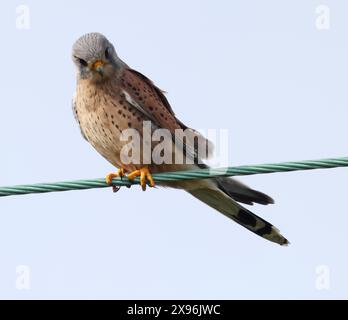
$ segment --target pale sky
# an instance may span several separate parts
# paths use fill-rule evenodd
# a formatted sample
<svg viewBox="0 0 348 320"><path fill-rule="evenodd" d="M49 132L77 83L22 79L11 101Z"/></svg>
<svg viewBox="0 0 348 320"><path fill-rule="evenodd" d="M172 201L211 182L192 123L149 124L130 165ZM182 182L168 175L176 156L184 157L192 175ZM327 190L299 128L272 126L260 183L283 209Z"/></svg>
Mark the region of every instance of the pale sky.
<svg viewBox="0 0 348 320"><path fill-rule="evenodd" d="M168 92L168 98L178 117L189 126L201 129L229 129L230 165L250 164L347 156L348 82L348 4L342 1L327 1L324 20L318 19L321 1L182 1L139 0L127 1L34 1L1 1L0 11L2 94L0 125L1 148L0 185L9 185L103 177L113 169L81 136L71 111L71 101L75 85L75 70L70 57L72 43L84 33L97 31L103 33L113 42L120 57L129 65L150 77L160 87ZM310 298L316 299L347 298L348 262L346 254L348 215L345 202L348 194L348 168L242 177L243 182L272 196L277 203L267 207L256 205L250 209L278 227L291 243L290 247L281 247L256 236L182 191L166 189L153 189L142 193L139 187L123 189L116 194L107 189L0 198L0 298L62 298L155 299ZM16 6L26 4L30 15L28 29L18 29ZM23 265L30 282L21 283L21 269Z"/></svg>

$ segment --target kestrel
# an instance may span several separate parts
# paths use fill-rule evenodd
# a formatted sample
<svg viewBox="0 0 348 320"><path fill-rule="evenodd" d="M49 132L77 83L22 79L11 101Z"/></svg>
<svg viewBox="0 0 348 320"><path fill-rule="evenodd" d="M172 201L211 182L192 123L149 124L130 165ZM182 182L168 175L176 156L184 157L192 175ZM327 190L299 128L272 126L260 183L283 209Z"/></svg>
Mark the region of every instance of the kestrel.
<svg viewBox="0 0 348 320"><path fill-rule="evenodd" d="M73 110L84 138L105 158L113 165L118 168L118 172L107 175L106 180L110 185L114 177L127 175L128 180L140 176L141 185L144 191L148 183L151 187L155 186L151 173L188 170L207 167L202 160L208 156L197 153L197 140L189 142L176 139L175 132L179 129L187 130L210 146L209 142L194 130L187 127L176 117L164 93L147 77L131 68L119 58L113 46L106 37L99 33L89 33L79 38L73 46L72 57L77 69L77 85L76 92L73 102ZM241 206L238 202L249 204L257 203L265 205L273 203L273 199L265 194L250 188L235 179L225 177L200 180L184 181L172 183L164 183L160 185L183 189L192 195L259 236L284 246L289 243L273 225ZM123 132L128 129L136 130L139 134L140 140L144 140L144 123L151 123L151 133L158 129L167 129L173 149L192 159L191 163L157 163L140 160L125 163L122 159L122 150L128 142L122 139ZM149 146L151 152L159 142L155 142ZM141 144L140 154L146 146Z"/></svg>

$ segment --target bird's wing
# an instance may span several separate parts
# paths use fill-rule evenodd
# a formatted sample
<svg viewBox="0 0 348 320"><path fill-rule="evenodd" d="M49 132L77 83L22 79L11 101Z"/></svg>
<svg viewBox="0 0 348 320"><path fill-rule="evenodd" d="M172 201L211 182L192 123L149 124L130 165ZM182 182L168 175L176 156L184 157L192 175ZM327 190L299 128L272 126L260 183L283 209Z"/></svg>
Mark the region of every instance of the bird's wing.
<svg viewBox="0 0 348 320"><path fill-rule="evenodd" d="M75 119L79 126L80 130L81 133L84 139L87 140L87 139L81 127L76 106L76 99L74 95L72 102L72 109L74 116Z"/></svg>
<svg viewBox="0 0 348 320"><path fill-rule="evenodd" d="M204 137L197 131L186 126L179 120L176 117L173 110L170 105L162 90L157 87L151 80L139 72L129 68L125 68L121 77L121 84L126 100L134 107L141 112L158 127L168 129L174 137L176 129L180 129L185 130L185 134L194 141L192 146L182 141L184 145L186 154L192 154L195 159L199 158L203 159L209 157L213 150L213 146L211 142ZM199 146L205 146L208 152L202 152L202 150L198 150ZM178 143L178 138L174 140Z"/></svg>
<svg viewBox="0 0 348 320"><path fill-rule="evenodd" d="M166 108L169 112L169 113L175 117L175 116L174 112L169 103L169 102L164 94L165 92L159 88L154 84L152 80L151 80L141 73L133 69L128 69L128 71L143 81L147 86L152 88L152 89L156 94L160 100L161 102Z"/></svg>

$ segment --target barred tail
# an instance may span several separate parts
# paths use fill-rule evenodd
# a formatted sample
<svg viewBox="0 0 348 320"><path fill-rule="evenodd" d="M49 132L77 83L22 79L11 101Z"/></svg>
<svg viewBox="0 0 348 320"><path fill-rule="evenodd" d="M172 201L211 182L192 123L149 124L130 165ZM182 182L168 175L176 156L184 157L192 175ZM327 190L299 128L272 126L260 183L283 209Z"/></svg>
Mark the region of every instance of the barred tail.
<svg viewBox="0 0 348 320"><path fill-rule="evenodd" d="M275 227L268 222L259 217L250 211L244 208L240 205L228 195L222 191L218 189L203 188L201 189L186 190L195 197L233 220L254 233L266 239L281 245L288 245L289 243L287 239L283 237Z"/></svg>

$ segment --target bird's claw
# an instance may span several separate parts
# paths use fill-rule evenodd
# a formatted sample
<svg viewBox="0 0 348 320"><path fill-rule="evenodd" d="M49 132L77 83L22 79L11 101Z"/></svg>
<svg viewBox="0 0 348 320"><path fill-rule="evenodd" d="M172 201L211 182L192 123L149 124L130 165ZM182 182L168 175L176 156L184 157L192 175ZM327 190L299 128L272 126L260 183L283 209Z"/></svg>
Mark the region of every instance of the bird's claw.
<svg viewBox="0 0 348 320"><path fill-rule="evenodd" d="M150 187L154 187L155 185L155 183L151 174L148 168L147 167L143 167L142 169L136 170L132 172L127 176L130 181L134 180L135 178L140 176L140 184L144 192L146 190L147 180L149 183Z"/></svg>
<svg viewBox="0 0 348 320"><path fill-rule="evenodd" d="M112 185L112 189L114 193L118 192L121 188L120 186Z"/></svg>
<svg viewBox="0 0 348 320"><path fill-rule="evenodd" d="M107 175L105 180L108 185L112 185L112 182L114 178L118 177L123 178L121 177L125 176L125 172L123 168L119 168L121 169L118 169L116 173L111 173ZM115 188L113 188L114 192L119 191L117 190L115 191Z"/></svg>

